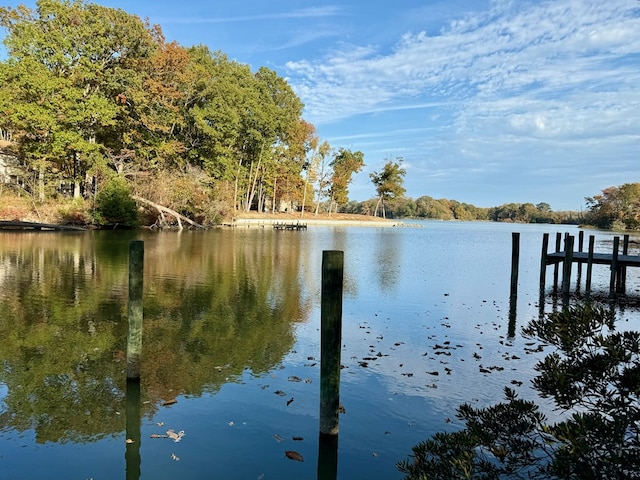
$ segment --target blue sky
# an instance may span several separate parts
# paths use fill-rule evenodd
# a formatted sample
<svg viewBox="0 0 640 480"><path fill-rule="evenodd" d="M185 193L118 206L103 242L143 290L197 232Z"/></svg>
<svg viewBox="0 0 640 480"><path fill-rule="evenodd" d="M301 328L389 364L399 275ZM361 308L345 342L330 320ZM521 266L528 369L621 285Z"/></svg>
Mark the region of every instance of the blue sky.
<svg viewBox="0 0 640 480"><path fill-rule="evenodd" d="M185 46L204 44L256 69L266 65L288 80L305 105L304 118L315 125L320 138L335 146L364 152L366 166L350 186L351 199L364 200L375 195L368 173L380 170L386 159L405 158L407 197L448 198L485 207L512 202L548 202L554 210L584 210L584 199L609 186L640 181L640 2L636 0L419 0L344 0L340 2L288 0L218 0L210 3L197 0L105 0L95 2L136 14L161 26L167 38ZM34 5L34 1L3 3L7 6Z"/></svg>

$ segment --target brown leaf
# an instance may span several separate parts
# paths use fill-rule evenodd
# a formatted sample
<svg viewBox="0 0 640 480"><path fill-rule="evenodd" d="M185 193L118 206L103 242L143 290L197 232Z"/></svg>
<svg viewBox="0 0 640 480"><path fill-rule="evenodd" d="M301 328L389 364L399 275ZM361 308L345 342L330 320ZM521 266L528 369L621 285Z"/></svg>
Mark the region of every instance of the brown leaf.
<svg viewBox="0 0 640 480"><path fill-rule="evenodd" d="M295 451L285 451L285 456L290 459L293 460L302 462L304 461L303 456L299 453Z"/></svg>
<svg viewBox="0 0 640 480"><path fill-rule="evenodd" d="M174 397L174 399L168 400L162 403L161 405L163 406L167 406L172 405L178 402L177 401Z"/></svg>

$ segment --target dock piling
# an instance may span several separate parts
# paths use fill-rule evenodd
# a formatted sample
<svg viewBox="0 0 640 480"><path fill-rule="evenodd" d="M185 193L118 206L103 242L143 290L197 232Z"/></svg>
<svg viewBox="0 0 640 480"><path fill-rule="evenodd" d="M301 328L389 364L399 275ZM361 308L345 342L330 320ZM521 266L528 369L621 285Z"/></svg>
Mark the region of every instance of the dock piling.
<svg viewBox="0 0 640 480"><path fill-rule="evenodd" d="M127 357L126 374L128 379L139 379L142 347L143 305L143 280L144 258L144 241L134 240L130 242L129 255L129 286L128 319Z"/></svg>
<svg viewBox="0 0 640 480"><path fill-rule="evenodd" d="M594 248L595 236L590 234L589 239L588 249L587 266L587 270L585 288L587 301L590 297L591 291L591 284L593 264L594 252Z"/></svg>
<svg viewBox="0 0 640 480"><path fill-rule="evenodd" d="M511 273L510 298L517 298L518 288L519 262L520 238L520 234L516 232L512 232L512 250Z"/></svg>
<svg viewBox="0 0 640 480"><path fill-rule="evenodd" d="M609 294L610 298L614 298L616 291L616 282L618 271L618 258L619 244L620 238L616 235L613 240L613 247L611 264L610 283Z"/></svg>
<svg viewBox="0 0 640 480"><path fill-rule="evenodd" d="M558 285L558 273L559 268L558 263L554 263L554 280L553 285L554 291L557 291ZM556 233L555 252L559 252L561 248L561 234L562 233L558 232Z"/></svg>
<svg viewBox="0 0 640 480"><path fill-rule="evenodd" d="M546 276L547 258L549 239L549 234L544 232L543 237L541 254L540 277L540 287L541 297L544 293L546 281Z"/></svg>
<svg viewBox="0 0 640 480"><path fill-rule="evenodd" d="M322 268L321 313L321 355L320 378L320 435L338 436L339 428L339 403L342 314L344 251L323 251Z"/></svg>
<svg viewBox="0 0 640 480"><path fill-rule="evenodd" d="M563 265L562 289L563 297L568 297L570 288L572 265L573 259L574 237L575 236L567 235L565 237L565 255Z"/></svg>

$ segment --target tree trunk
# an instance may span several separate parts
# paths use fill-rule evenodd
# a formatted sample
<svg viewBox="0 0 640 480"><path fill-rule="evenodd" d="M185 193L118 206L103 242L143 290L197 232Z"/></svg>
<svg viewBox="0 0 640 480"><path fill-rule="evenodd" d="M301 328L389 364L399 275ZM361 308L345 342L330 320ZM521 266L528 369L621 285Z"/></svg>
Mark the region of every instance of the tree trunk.
<svg viewBox="0 0 640 480"><path fill-rule="evenodd" d="M45 197L44 173L44 168L41 164L38 169L38 188L39 200L44 203Z"/></svg>
<svg viewBox="0 0 640 480"><path fill-rule="evenodd" d="M380 204L382 200L382 196L380 196L377 201L376 206L374 210L374 217L377 217L378 213L378 211Z"/></svg>
<svg viewBox="0 0 640 480"><path fill-rule="evenodd" d="M132 196L133 199L141 203L145 204L154 208L158 211L164 220L164 213L167 213L175 217L178 223L180 231L183 229L182 225L181 220L189 224L198 228L205 229L205 227L197 223L173 210L141 197L133 195Z"/></svg>
<svg viewBox="0 0 640 480"><path fill-rule="evenodd" d="M308 184L308 180L309 174L307 169L304 187L302 204L301 213L301 219L304 215L305 207L307 192Z"/></svg>

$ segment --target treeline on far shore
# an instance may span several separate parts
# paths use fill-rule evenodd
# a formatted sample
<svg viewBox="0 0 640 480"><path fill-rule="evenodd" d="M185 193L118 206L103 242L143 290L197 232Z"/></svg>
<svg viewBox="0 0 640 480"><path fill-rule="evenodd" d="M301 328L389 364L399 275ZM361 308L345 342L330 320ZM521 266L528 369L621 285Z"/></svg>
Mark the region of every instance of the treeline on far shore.
<svg viewBox="0 0 640 480"><path fill-rule="evenodd" d="M470 204L447 199L435 199L429 196L422 196L417 199L402 197L387 200L385 206L387 218L409 218L442 220L487 221L531 223L574 224L585 223L586 217L582 212L568 211L553 211L548 203L542 202L537 204L529 203L510 203L494 207L480 207ZM372 215L375 210L377 199L371 199L361 202L351 201L340 209L344 213L355 213L367 215Z"/></svg>

